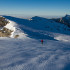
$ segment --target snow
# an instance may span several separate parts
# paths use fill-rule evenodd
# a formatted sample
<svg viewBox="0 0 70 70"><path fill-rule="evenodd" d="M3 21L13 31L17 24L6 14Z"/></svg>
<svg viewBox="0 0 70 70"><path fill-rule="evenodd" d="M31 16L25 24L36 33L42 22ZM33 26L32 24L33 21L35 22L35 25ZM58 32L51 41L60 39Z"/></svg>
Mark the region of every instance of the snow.
<svg viewBox="0 0 70 70"><path fill-rule="evenodd" d="M14 38L15 35L21 35L25 33L22 33L20 28L18 28L18 24L17 26L16 22L12 21L7 19L8 22L9 20L9 23L5 26L4 27L12 31L11 36L9 37Z"/></svg>
<svg viewBox="0 0 70 70"><path fill-rule="evenodd" d="M5 26L4 27L12 31L11 36L9 37L13 37L13 33L15 32L15 22L8 20L10 22Z"/></svg>
<svg viewBox="0 0 70 70"><path fill-rule="evenodd" d="M69 39L70 36L68 35L59 35L53 38L56 38L54 39L61 41L70 42L70 37Z"/></svg>
<svg viewBox="0 0 70 70"><path fill-rule="evenodd" d="M19 34L19 37L17 38L0 38L0 70L70 70L70 38L69 40L70 36L70 35L69 35L58 33L47 31L42 29L41 31L39 28L39 31L36 27L36 29L24 24L22 25L20 21L19 25L17 22L13 22L16 24L12 27L15 27L16 30L15 30L14 34ZM41 38L43 37L47 37L45 38L44 39L44 43L42 46L41 42ZM11 21L10 18L9 20ZM14 21L13 19L12 21Z"/></svg>
<svg viewBox="0 0 70 70"><path fill-rule="evenodd" d="M69 49L66 50L64 50L70 46L69 42L68 44L61 42L57 42L55 41L45 40L43 47L40 42L40 41L32 39L26 37L26 38L25 40L23 36L23 39L13 39L11 38L1 39L0 46L0 69L3 70L36 70L34 69L39 70L47 70L45 69L52 70L52 69L55 70L53 69L59 70L63 70L63 69L66 65L67 64L69 63L70 59L70 53Z"/></svg>
<svg viewBox="0 0 70 70"><path fill-rule="evenodd" d="M15 22L10 21L9 22L5 27L13 31L15 30L14 23Z"/></svg>

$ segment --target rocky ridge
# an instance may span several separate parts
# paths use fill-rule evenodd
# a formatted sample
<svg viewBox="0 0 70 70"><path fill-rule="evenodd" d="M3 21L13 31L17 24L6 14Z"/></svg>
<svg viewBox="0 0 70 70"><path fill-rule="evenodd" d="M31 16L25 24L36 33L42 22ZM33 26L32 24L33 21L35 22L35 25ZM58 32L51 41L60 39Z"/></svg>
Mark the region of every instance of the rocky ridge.
<svg viewBox="0 0 70 70"><path fill-rule="evenodd" d="M12 32L12 31L6 28L5 26L10 23L9 22L6 18L5 18L1 16L0 17L0 37L10 37L10 36Z"/></svg>

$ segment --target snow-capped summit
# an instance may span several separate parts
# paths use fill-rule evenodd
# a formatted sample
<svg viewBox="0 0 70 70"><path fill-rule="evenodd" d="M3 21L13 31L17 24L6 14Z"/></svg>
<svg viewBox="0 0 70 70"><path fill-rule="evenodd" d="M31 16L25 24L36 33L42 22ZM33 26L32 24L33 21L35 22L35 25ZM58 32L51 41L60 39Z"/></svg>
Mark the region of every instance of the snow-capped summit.
<svg viewBox="0 0 70 70"><path fill-rule="evenodd" d="M31 18L33 22L34 21L41 22L45 22L49 20L51 20L43 17L35 16Z"/></svg>
<svg viewBox="0 0 70 70"><path fill-rule="evenodd" d="M69 22L70 22L70 15L68 15L66 14L63 18L62 16L63 19Z"/></svg>
<svg viewBox="0 0 70 70"><path fill-rule="evenodd" d="M70 18L70 15L66 14L66 16L64 16Z"/></svg>
<svg viewBox="0 0 70 70"><path fill-rule="evenodd" d="M70 26L70 15L65 15L65 16L61 18L53 19L54 21L67 25L69 28Z"/></svg>
<svg viewBox="0 0 70 70"><path fill-rule="evenodd" d="M60 23L64 21L62 21L63 19L62 17L61 22L59 21L60 22L55 22L54 20L41 17L37 16L31 18L30 20L18 18L9 16L3 16L12 21L15 21L23 32L24 28L27 29L27 27L30 31L32 29L30 28L37 30L41 30L53 32L65 34L70 34L69 29L70 31L70 28L64 24L62 24ZM56 20L58 20L57 18ZM59 18L59 20L60 20L60 19ZM20 23L20 24L19 25L19 23ZM26 31L25 30L25 32L26 32ZM28 32L27 31L27 33L28 33Z"/></svg>
<svg viewBox="0 0 70 70"><path fill-rule="evenodd" d="M47 19L42 17L36 16L35 16L30 19L38 20L42 20Z"/></svg>

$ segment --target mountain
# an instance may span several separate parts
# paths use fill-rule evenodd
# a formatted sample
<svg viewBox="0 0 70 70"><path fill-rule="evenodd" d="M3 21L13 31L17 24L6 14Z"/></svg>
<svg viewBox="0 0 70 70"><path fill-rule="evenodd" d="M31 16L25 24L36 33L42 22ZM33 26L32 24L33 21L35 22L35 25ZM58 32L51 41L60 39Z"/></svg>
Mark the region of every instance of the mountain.
<svg viewBox="0 0 70 70"><path fill-rule="evenodd" d="M31 23L29 24L33 26L32 27L39 30L43 30L53 32L60 33L64 33L69 34L70 32L70 28L64 24L59 23L61 22L56 22L53 20L40 17L36 16L37 17L32 17L30 21Z"/></svg>
<svg viewBox="0 0 70 70"><path fill-rule="evenodd" d="M39 17L39 16L36 16L29 19L17 18L17 17L12 17L12 16L3 16L9 20L12 21L12 23L11 24L15 22L15 24L16 26L12 26L16 28L14 29L15 31L13 32L13 38L18 37L20 32L21 31L21 33L24 33L28 35L28 37L30 37L30 38L35 38L35 39L50 39L50 40L57 40L55 39L56 38L56 35L58 35L58 34L65 34L65 35L70 35L70 28L67 25L59 23L51 19L47 19L47 18ZM15 21L13 22L13 21ZM21 30L19 31L19 30ZM58 34L57 34L58 33Z"/></svg>
<svg viewBox="0 0 70 70"><path fill-rule="evenodd" d="M24 25L24 26L30 27L30 28L37 29L37 30L44 30L44 31L56 32L56 33L62 33L62 34L70 34L69 30L70 31L70 28L64 24L61 24L60 22L57 22L51 19L47 19L42 17L38 17L38 16L33 17L31 19L21 19L22 18L10 17L10 16L5 16L7 18L13 21L13 20L18 23L19 25L22 24L22 26ZM21 27L23 29L23 27ZM20 24L19 23L20 23Z"/></svg>
<svg viewBox="0 0 70 70"><path fill-rule="evenodd" d="M33 17L30 19L19 18L10 16L2 16L5 17L5 21L6 20L10 23L8 23L4 26L2 27L6 27L8 29L13 31L9 37L0 37L0 70L70 70L70 33L69 29L70 29L67 25L59 23L54 20L50 19L48 19L41 17L37 16ZM43 40L43 43L41 43L41 40Z"/></svg>
<svg viewBox="0 0 70 70"><path fill-rule="evenodd" d="M10 36L13 31L14 30L9 29L10 27L8 29L9 21L7 19L1 16L0 17L0 37L10 37Z"/></svg>
<svg viewBox="0 0 70 70"><path fill-rule="evenodd" d="M60 23L67 25L69 28L70 26L70 15L67 15L61 18L55 19L53 19L53 20Z"/></svg>

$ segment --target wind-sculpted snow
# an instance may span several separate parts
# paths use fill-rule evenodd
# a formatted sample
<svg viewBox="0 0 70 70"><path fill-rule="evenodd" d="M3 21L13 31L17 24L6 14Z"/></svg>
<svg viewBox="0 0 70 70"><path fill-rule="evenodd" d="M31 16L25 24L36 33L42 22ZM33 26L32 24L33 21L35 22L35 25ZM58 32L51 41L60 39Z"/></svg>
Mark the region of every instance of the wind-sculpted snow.
<svg viewBox="0 0 70 70"><path fill-rule="evenodd" d="M29 36L27 37L38 39L44 39L55 40L52 36L46 35L44 34L46 33L42 33L45 31L42 30L35 29L31 27L27 26L30 24L26 25L28 23L23 21L26 20L24 21L29 21L25 19L23 19L18 18L18 20L16 19L18 21L16 21L18 25L18 26L23 32L24 30L24 34L25 33ZM16 18L12 17L9 19L15 21L14 19ZM44 32L46 32L49 33L46 31ZM20 23L19 21L20 19ZM7 17L7 19L8 19L8 18ZM21 21L22 20L22 23ZM24 23L26 24L23 24Z"/></svg>
<svg viewBox="0 0 70 70"><path fill-rule="evenodd" d="M22 26L23 25L31 28L34 29L48 31L58 33L64 34L68 35L66 34L70 35L70 28L63 24L55 22L55 21L48 19L40 17L36 17L30 18L33 20L30 20L19 18L14 17L10 16L3 16L6 18L17 23L18 25Z"/></svg>
<svg viewBox="0 0 70 70"><path fill-rule="evenodd" d="M57 32L48 31L43 29L39 29L31 27L30 28L30 24L28 25L27 26L27 21L28 23L33 22L35 22L31 20L31 21L29 20L12 17L7 18L9 17L6 18L13 21L18 25L14 28L16 28L14 35L15 33L19 33L19 37L17 38L0 38L0 70L70 70L70 38L69 40L70 36L69 35L62 33L60 35L60 32L55 33ZM45 40L44 41L43 44L41 43L41 39ZM22 22L25 21L24 23ZM21 33L20 31L21 29Z"/></svg>
<svg viewBox="0 0 70 70"><path fill-rule="evenodd" d="M48 40L46 39L43 45L39 42L41 41L39 41L25 37L25 39L20 39L21 38L17 39L9 39L11 38L0 39L0 70L46 70L46 69L50 70L54 69L52 70L65 70L66 67L66 69L67 70L67 68L69 68L68 70L70 69L69 66L70 64L69 65L70 61L70 44L68 43L61 42ZM24 36L22 37L24 38Z"/></svg>

